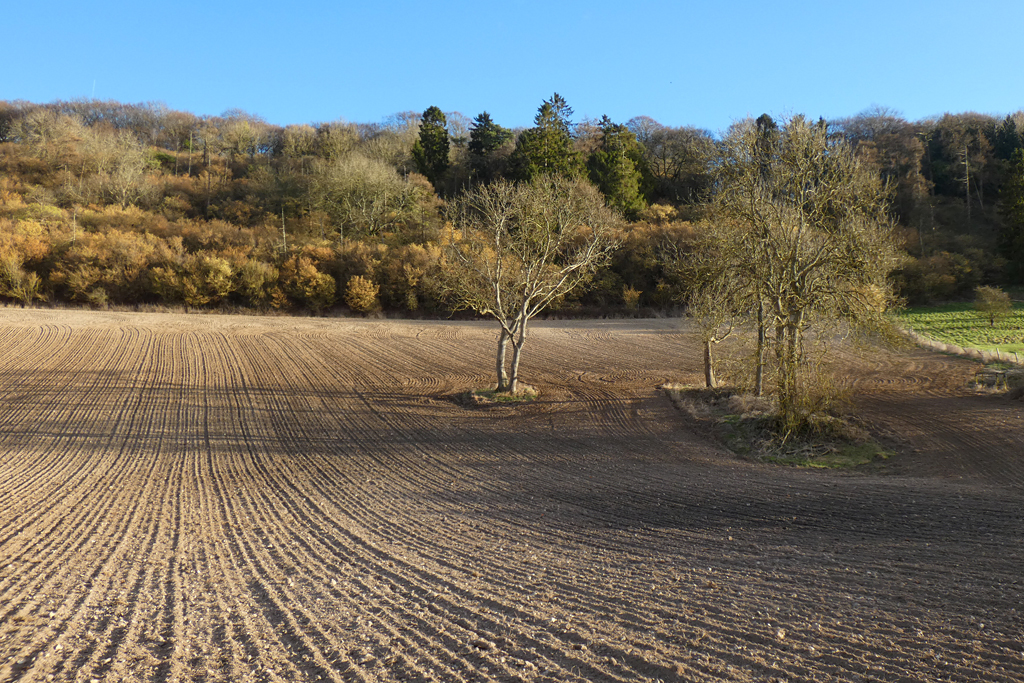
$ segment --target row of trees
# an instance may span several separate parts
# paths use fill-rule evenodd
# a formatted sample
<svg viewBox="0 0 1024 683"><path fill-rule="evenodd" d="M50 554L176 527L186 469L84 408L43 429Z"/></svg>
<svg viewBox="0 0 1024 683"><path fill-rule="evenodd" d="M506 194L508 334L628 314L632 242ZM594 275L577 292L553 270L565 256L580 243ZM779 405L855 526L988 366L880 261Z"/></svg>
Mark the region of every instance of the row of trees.
<svg viewBox="0 0 1024 683"><path fill-rule="evenodd" d="M712 135L704 130L667 128L644 116L625 124L612 122L608 117L576 124L571 119L573 111L557 92L539 107L532 127L514 132L495 123L486 111L477 116L470 125L468 139L453 137L448 128L448 116L435 106L424 111L413 153L416 166L442 195L452 196L472 185L490 182L500 178L518 182L528 181L538 176L587 177L601 190L609 205L634 221L650 202L661 200L697 205L709 196L715 147Z"/></svg>
<svg viewBox="0 0 1024 683"><path fill-rule="evenodd" d="M484 182L500 175L524 176L584 165L607 128L603 121L572 122L570 106L557 93L541 105L531 129L513 131L496 124L485 111L473 120L457 112L443 113L434 106L422 114L405 111L377 124L348 124L341 122L274 126L255 115L232 109L219 116L200 117L155 103L129 104L107 101L77 100L41 105L23 102L0 102L0 141L22 141L39 133L41 112L73 119L86 128L111 130L131 135L140 145L173 151L192 150L239 159L317 157L335 160L360 144L373 141L371 155L392 163L401 174L418 164L411 151L418 132L434 130L437 145L427 151L439 173L424 173L433 183L449 166L458 168L454 183L475 172ZM907 214L914 191L962 198L966 207L979 210L996 197L1009 159L1020 148L1024 113L1020 112L1002 118L970 112L911 122L889 109L876 107L849 118L831 122L834 130L874 157L884 175L901 183L901 206ZM647 183L641 188L647 200L669 199L676 202L698 199L707 187L706 159L714 155L714 136L706 130L665 127L649 117L638 116L623 124L640 151L629 154Z"/></svg>
<svg viewBox="0 0 1024 683"><path fill-rule="evenodd" d="M969 296L978 285L1023 281L1024 231L1009 209L1021 174L1013 159L1024 151L1024 112L1000 118L970 113L911 123L890 110L876 107L850 118L828 123L831 137L847 142L859 160L878 173L891 192L890 210L910 254L896 274L901 293L913 303ZM608 120L571 122L572 109L556 94L540 106L533 127L516 134L495 124L485 112L470 125L469 162L459 165L457 147L433 147L440 150L429 171L434 187L449 197L476 181L486 182L499 177L522 182L540 174L587 177L604 193L607 203L634 221L649 206L671 205L693 220L701 217L717 192L718 170L728 157L727 142L700 130L667 128L644 116L620 125ZM435 107L425 113L432 139L456 143L445 131L445 115ZM427 125L420 128L421 140L426 143Z"/></svg>

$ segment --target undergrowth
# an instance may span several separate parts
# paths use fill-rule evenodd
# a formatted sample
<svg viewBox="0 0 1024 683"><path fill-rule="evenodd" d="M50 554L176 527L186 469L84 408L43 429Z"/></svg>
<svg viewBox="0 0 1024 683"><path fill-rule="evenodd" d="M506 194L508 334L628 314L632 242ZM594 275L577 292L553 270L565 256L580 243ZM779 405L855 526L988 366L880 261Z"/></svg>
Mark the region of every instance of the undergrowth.
<svg viewBox="0 0 1024 683"><path fill-rule="evenodd" d="M755 461L810 468L845 469L865 466L885 460L893 454L876 442L864 425L851 416L816 413L809 416L801 429L787 432L782 429L771 399L736 393L729 389L712 389L682 385L664 385L664 389L677 408L711 431L724 446L741 457Z"/></svg>
<svg viewBox="0 0 1024 683"><path fill-rule="evenodd" d="M516 404L532 402L539 396L538 391L532 386L520 384L519 390L515 393L499 392L494 388L468 390L454 395L453 399L457 404L469 407L505 404Z"/></svg>

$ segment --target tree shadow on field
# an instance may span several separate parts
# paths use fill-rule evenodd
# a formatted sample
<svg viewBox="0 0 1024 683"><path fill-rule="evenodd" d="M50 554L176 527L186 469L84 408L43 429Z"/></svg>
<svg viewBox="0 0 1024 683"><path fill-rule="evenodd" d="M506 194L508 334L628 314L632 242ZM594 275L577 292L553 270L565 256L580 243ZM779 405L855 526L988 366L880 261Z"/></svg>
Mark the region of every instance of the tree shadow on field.
<svg viewBox="0 0 1024 683"><path fill-rule="evenodd" d="M738 461L720 450L718 458L692 453L689 442L670 443L671 430L642 434L605 434L584 417L591 409L582 404L572 418L578 421L574 428L540 429L529 427L513 434L498 429L468 438L454 452L467 453L455 462L489 487L462 491L458 500L499 519L514 519L525 525L556 526L587 532L648 532L671 531L725 536L743 533L823 546L923 544L998 547L1007 556L1024 560L1024 528L1023 495L1011 487L984 487L971 483L870 473L806 470Z"/></svg>
<svg viewBox="0 0 1024 683"><path fill-rule="evenodd" d="M559 509L558 519L568 526L620 529L665 529L709 531L731 529L777 532L811 532L844 540L855 539L882 541L910 537L926 541L1002 542L1019 547L1024 528L1022 497L1009 490L989 491L910 480L848 476L816 472L806 477L759 467L738 476L733 468L704 465L699 472L691 465L680 467L667 464L640 463L614 467L608 472L539 466L517 468L526 471L518 481L507 465L476 467L481 476L494 469L493 477L521 495L495 495L480 501L500 515L517 514L527 520L551 517L551 509Z"/></svg>

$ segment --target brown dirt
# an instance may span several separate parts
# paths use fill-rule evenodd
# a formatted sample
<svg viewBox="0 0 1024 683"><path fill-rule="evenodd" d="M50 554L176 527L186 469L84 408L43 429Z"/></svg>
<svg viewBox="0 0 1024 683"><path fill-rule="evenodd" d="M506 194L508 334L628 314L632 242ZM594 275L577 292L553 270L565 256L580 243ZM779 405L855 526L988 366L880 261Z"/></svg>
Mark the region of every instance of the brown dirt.
<svg viewBox="0 0 1024 683"><path fill-rule="evenodd" d="M527 344L523 377L542 392L532 404L466 409L446 397L488 382L496 334L487 324L0 310L0 681L708 681L1024 681L1024 405L964 389L975 364L919 351L846 356L864 414L902 451L885 470L841 473L769 467L738 460L694 432L656 389L662 382L699 382L699 347L671 321L538 323Z"/></svg>

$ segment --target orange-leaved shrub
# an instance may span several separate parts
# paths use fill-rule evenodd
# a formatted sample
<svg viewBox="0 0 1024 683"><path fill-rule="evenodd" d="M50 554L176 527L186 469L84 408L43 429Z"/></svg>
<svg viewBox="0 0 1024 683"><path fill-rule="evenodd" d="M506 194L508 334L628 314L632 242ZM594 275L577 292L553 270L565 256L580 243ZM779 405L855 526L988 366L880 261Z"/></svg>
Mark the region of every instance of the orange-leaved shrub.
<svg viewBox="0 0 1024 683"><path fill-rule="evenodd" d="M349 279L346 289L345 302L353 310L364 313L368 313L379 308L378 295L380 287L370 279L357 275Z"/></svg>

